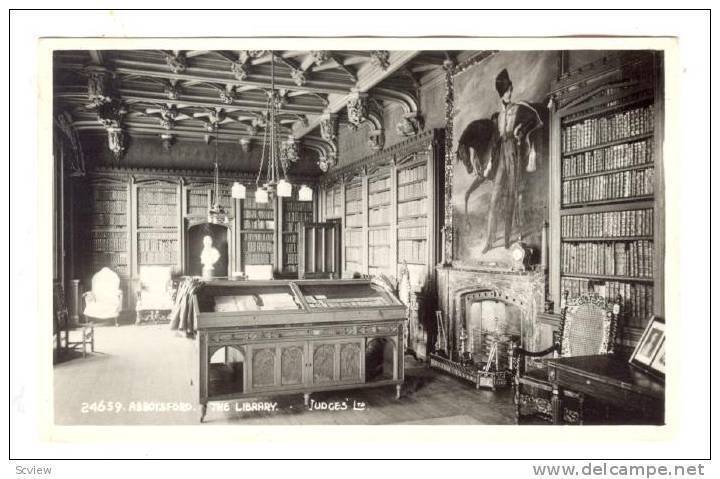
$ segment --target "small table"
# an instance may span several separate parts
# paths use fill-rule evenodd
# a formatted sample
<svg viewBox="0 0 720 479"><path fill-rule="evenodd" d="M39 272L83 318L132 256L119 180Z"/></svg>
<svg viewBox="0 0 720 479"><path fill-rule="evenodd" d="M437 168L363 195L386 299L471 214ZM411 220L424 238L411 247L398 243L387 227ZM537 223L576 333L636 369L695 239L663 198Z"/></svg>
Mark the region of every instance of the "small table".
<svg viewBox="0 0 720 479"><path fill-rule="evenodd" d="M664 382L630 365L627 361L612 355L595 355L547 359L548 377L553 386L552 410L554 424L562 423L561 390L566 389L578 392L630 414L634 423L664 425Z"/></svg>

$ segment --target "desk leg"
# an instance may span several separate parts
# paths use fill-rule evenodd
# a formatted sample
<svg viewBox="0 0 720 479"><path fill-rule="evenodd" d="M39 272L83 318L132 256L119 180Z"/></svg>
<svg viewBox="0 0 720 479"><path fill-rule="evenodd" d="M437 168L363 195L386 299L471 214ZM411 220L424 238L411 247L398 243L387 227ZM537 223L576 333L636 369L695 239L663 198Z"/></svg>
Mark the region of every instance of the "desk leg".
<svg viewBox="0 0 720 479"><path fill-rule="evenodd" d="M201 412L200 423L203 423L206 415L207 409L207 404L201 404Z"/></svg>
<svg viewBox="0 0 720 479"><path fill-rule="evenodd" d="M552 408L553 424L562 424L562 406L560 396L560 391L558 386L554 385L553 387L551 404Z"/></svg>
<svg viewBox="0 0 720 479"><path fill-rule="evenodd" d="M396 387L396 400L399 400L401 396L402 389L402 385L401 384L397 384Z"/></svg>

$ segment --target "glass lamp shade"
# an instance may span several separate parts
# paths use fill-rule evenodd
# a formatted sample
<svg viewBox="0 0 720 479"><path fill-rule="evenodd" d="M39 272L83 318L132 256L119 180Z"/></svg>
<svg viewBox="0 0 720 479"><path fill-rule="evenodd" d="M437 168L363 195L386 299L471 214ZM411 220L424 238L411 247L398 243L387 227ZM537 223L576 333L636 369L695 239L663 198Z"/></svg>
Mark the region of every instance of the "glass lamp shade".
<svg viewBox="0 0 720 479"><path fill-rule="evenodd" d="M312 201L313 199L313 190L309 187L306 185L302 185L299 190L298 195L298 200L301 201Z"/></svg>
<svg viewBox="0 0 720 479"><path fill-rule="evenodd" d="M240 183L239 182L235 182L232 187L231 192L232 197L236 199L244 199L246 196L246 187Z"/></svg>
<svg viewBox="0 0 720 479"><path fill-rule="evenodd" d="M284 179L281 179L277 185L277 197L290 197L292 193L292 185Z"/></svg>
<svg viewBox="0 0 720 479"><path fill-rule="evenodd" d="M268 191L263 188L258 188L255 192L255 202L258 203L268 203Z"/></svg>

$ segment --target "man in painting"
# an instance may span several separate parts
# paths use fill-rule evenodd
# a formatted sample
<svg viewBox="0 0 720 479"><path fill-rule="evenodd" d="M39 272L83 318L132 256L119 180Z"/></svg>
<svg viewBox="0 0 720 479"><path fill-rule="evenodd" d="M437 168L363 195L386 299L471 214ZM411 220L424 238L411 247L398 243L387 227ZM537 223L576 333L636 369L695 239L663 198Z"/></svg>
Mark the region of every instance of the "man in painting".
<svg viewBox="0 0 720 479"><path fill-rule="evenodd" d="M500 99L500 111L494 114L492 118L494 126L492 149L490 153L490 159L482 172L483 177L494 181L489 205L487 235L483 253L492 249L499 215L504 219L504 231L505 249L509 248L514 220L518 217L519 186L520 177L523 167L528 173L536 170L536 157L532 133L543 126L540 116L535 108L524 102L512 102L513 86L507 70L503 69L496 77L495 86Z"/></svg>

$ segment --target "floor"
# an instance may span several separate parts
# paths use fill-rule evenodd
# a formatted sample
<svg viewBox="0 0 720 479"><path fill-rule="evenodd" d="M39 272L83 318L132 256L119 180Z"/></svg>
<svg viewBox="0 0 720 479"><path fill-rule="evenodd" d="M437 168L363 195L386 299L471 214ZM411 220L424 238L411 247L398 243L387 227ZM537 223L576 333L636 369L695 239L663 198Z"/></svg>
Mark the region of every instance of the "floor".
<svg viewBox="0 0 720 479"><path fill-rule="evenodd" d="M157 425L198 424L200 413L192 378L195 365L194 341L169 330L167 325L121 326L96 327L96 352L83 359L76 352L54 366L55 420L58 425ZM312 395L314 409L304 407L302 394L224 403L210 403L205 422L211 424L279 424L283 425L328 424L514 424L514 411L511 390L476 390L473 385L427 367L409 358L406 364L406 385L401 398L396 401L394 387L318 393Z"/></svg>

